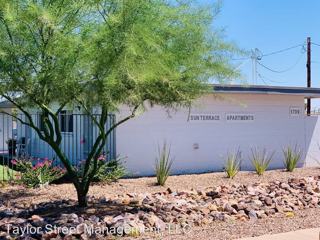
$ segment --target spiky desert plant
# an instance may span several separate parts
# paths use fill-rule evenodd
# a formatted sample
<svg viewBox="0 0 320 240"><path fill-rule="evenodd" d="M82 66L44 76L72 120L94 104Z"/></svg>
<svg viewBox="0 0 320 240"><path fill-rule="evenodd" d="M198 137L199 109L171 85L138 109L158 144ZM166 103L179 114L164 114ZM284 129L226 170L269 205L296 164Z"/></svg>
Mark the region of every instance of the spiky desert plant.
<svg viewBox="0 0 320 240"><path fill-rule="evenodd" d="M270 154L268 154L266 149L264 149L261 151L258 150L260 149L254 148L252 149L251 150L251 161L257 174L260 176L266 171L269 166L274 154L274 152L273 152Z"/></svg>
<svg viewBox="0 0 320 240"><path fill-rule="evenodd" d="M164 186L166 181L170 174L171 168L173 163L173 159L171 157L171 153L170 146L167 145L167 143L164 143L161 149L159 146L159 155L156 159L156 166L155 168L157 180L157 184L163 186Z"/></svg>
<svg viewBox="0 0 320 240"><path fill-rule="evenodd" d="M296 144L294 148L293 148L289 146L283 149L284 157L284 165L287 171L292 172L296 167L301 158L302 153L301 149L298 148Z"/></svg>
<svg viewBox="0 0 320 240"><path fill-rule="evenodd" d="M241 153L238 149L238 151L230 153L229 152L225 163L225 171L227 175L227 177L233 179L239 171L240 169L241 157Z"/></svg>

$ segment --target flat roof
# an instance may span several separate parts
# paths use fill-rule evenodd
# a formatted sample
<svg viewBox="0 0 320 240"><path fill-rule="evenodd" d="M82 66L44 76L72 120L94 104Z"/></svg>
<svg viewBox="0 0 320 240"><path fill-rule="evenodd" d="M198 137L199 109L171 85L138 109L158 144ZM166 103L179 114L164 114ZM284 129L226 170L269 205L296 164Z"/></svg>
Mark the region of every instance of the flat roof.
<svg viewBox="0 0 320 240"><path fill-rule="evenodd" d="M217 93L242 93L263 94L271 94L292 95L298 95L303 96L306 98L320 98L320 88L295 87L279 86L256 85L243 85L223 84L213 84L212 87L213 87L213 91Z"/></svg>

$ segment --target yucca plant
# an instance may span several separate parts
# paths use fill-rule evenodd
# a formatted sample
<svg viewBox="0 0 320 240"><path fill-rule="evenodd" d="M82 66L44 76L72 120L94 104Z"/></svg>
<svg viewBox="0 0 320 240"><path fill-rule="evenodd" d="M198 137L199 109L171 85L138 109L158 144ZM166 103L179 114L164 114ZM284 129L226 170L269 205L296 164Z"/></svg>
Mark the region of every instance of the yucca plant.
<svg viewBox="0 0 320 240"><path fill-rule="evenodd" d="M251 161L253 166L254 166L256 172L260 177L266 171L269 166L274 154L274 152L273 152L270 154L268 154L266 149L263 149L263 151L259 151L259 149L255 148L253 149L251 149Z"/></svg>
<svg viewBox="0 0 320 240"><path fill-rule="evenodd" d="M294 148L293 148L289 146L283 149L284 157L284 165L287 171L292 172L296 167L301 158L302 154L302 151L295 146Z"/></svg>
<svg viewBox="0 0 320 240"><path fill-rule="evenodd" d="M233 179L239 171L240 169L241 157L241 153L239 150L236 152L228 153L227 159L226 160L225 167L224 167L227 177Z"/></svg>
<svg viewBox="0 0 320 240"><path fill-rule="evenodd" d="M167 179L169 177L173 161L173 160L171 157L170 145L168 148L168 146L165 142L162 147L161 149L159 146L159 155L156 159L156 163L155 172L156 170L157 184L163 186L164 186Z"/></svg>

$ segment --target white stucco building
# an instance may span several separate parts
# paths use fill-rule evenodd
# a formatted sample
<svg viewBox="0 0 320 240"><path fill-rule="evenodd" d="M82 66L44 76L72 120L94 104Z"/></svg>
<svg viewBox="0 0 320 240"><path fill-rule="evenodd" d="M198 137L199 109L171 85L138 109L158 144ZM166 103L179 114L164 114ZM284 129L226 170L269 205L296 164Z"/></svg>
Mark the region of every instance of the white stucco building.
<svg viewBox="0 0 320 240"><path fill-rule="evenodd" d="M153 107L141 115L119 127L116 133L116 139L117 153L127 157L126 166L133 175L150 175L154 174L155 159L158 153L158 146L165 141L171 145L171 153L174 158L173 173L183 173L221 171L228 153L240 150L242 159L241 168L245 170L252 169L250 158L252 148L256 147L262 150L265 148L269 153L276 151L269 168L283 168L283 148L289 146L293 147L297 146L302 150L303 154L300 166L317 164L317 158L320 154L319 148L320 144L320 129L318 116L305 116L305 98L320 98L320 89L312 88L288 87L215 85L213 92L195 101L191 109L181 109L169 111L160 107Z"/></svg>
<svg viewBox="0 0 320 240"><path fill-rule="evenodd" d="M305 98L320 98L320 88L260 86L213 85L212 92L196 100L190 109L183 109L167 110L158 106L150 107L142 114L118 127L113 136L110 136L105 151L111 156L119 155L125 158L125 164L130 174L135 176L154 175L155 160L158 155L158 147L165 142L171 146L171 154L174 159L172 174L222 171L227 155L238 150L241 152L241 170L252 170L250 158L252 149L257 148L261 150L266 149L269 153L275 152L269 168L283 168L283 148L288 146L301 148L303 154L300 166L317 165L320 154L320 130L319 117L315 115L305 116ZM97 133L97 129L89 118L81 115L81 110L78 106L73 109L67 109L60 118L63 139L62 143L64 151L72 161L73 164L77 164L86 157ZM14 130L15 123L5 115L0 115L0 154L5 155L8 151L6 142L10 138L16 137L18 148L35 157L42 157L55 158L55 154L46 143L42 142L33 130L18 123ZM126 116L130 110L123 108L116 115L117 121ZM0 107L10 112L10 106L3 103ZM35 115L34 120L37 124L39 116Z"/></svg>

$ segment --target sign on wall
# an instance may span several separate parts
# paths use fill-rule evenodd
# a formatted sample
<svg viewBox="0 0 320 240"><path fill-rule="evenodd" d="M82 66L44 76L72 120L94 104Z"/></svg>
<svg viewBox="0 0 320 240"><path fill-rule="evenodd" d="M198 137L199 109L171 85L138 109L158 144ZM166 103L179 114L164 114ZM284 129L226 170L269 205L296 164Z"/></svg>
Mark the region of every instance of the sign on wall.
<svg viewBox="0 0 320 240"><path fill-rule="evenodd" d="M296 107L293 106L292 108L291 106L289 110L290 116L299 116L301 113L301 108L300 107Z"/></svg>
<svg viewBox="0 0 320 240"><path fill-rule="evenodd" d="M210 113L212 114L190 114L189 117L189 121L192 122L215 122L223 120L223 121L230 122L251 122L255 120L255 116L254 114L242 113L227 113L225 116L225 118L218 114Z"/></svg>
<svg viewBox="0 0 320 240"><path fill-rule="evenodd" d="M227 114L226 115L226 121L229 122L250 122L254 121L255 117L254 114L240 113L229 113Z"/></svg>
<svg viewBox="0 0 320 240"><path fill-rule="evenodd" d="M205 122L220 121L221 118L219 114L190 114L189 119L189 121L201 121Z"/></svg>

